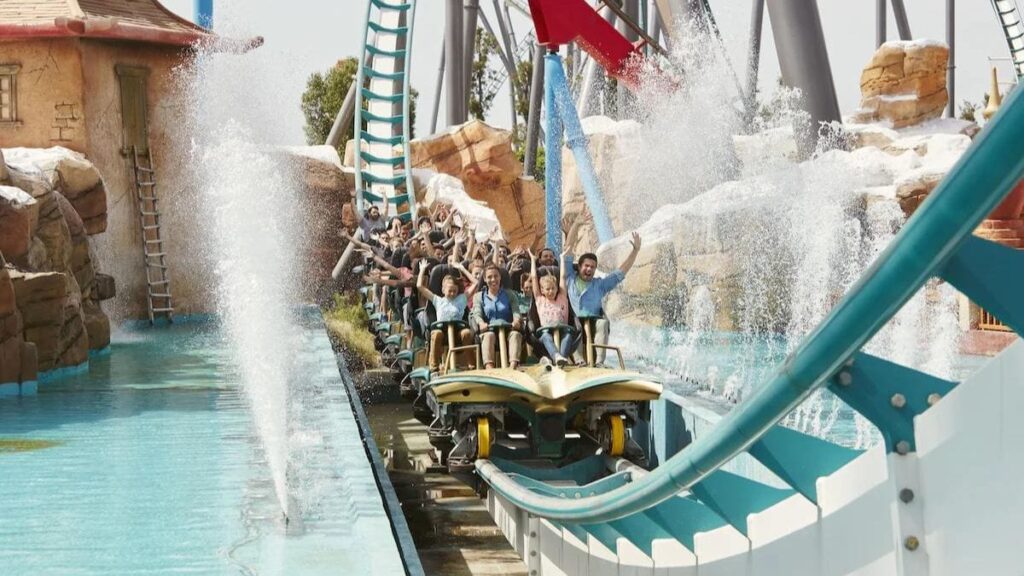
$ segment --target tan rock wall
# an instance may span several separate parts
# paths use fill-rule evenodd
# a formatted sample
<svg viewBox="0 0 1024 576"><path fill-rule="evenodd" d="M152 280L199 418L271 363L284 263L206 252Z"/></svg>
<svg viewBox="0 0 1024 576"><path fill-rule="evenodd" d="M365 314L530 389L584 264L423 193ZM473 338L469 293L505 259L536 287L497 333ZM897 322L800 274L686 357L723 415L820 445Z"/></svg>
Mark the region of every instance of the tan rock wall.
<svg viewBox="0 0 1024 576"><path fill-rule="evenodd" d="M446 133L410 142L413 167L429 169L459 178L471 198L483 202L496 213L510 244L528 246L538 249L543 245L545 233L544 218L544 194L542 185L530 179L522 179L522 165L515 156L512 147L512 136L510 132L493 128L480 121L472 121Z"/></svg>
<svg viewBox="0 0 1024 576"><path fill-rule="evenodd" d="M878 49L862 72L860 81L862 96L860 107L854 117L854 121L863 123L868 122L889 121L896 129L940 117L948 101L946 82L946 71L948 59L948 47L936 42L914 41L910 42L887 42Z"/></svg>
<svg viewBox="0 0 1024 576"><path fill-rule="evenodd" d="M85 151L88 137L84 120L82 63L77 40L67 38L11 42L0 42L0 64L19 64L20 68L17 78L17 107L18 121L14 124L0 124L0 147L20 146L43 148L59 145L78 151Z"/></svg>
<svg viewBox="0 0 1024 576"><path fill-rule="evenodd" d="M0 256L0 384L7 384L33 381L37 379L36 349L34 344L25 341L23 335L23 323L21 313L17 307L14 289L9 271L5 268L2 256Z"/></svg>

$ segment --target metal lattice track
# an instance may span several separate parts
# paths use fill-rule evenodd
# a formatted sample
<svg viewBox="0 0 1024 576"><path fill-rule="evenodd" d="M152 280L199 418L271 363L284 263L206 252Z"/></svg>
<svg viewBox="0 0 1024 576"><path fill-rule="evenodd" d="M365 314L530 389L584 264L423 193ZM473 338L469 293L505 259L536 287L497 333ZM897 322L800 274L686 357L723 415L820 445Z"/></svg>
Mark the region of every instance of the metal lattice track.
<svg viewBox="0 0 1024 576"><path fill-rule="evenodd" d="M1006 40L1015 72L1018 78L1024 76L1024 25L1021 21L1020 11L1015 0L992 0L992 5L998 18Z"/></svg>
<svg viewBox="0 0 1024 576"><path fill-rule="evenodd" d="M358 67L354 128L356 151L354 160L358 208L361 213L367 202L391 204L395 209L392 213L407 221L412 219L416 209L411 167L409 162L410 116L409 75L416 0L368 0L362 52Z"/></svg>
<svg viewBox="0 0 1024 576"><path fill-rule="evenodd" d="M507 67L499 63L495 74L484 88L484 93L488 95L492 96L498 92L508 79L509 72ZM535 43L535 36L533 31L530 31L520 42L516 49L516 54L513 62L522 62L527 60Z"/></svg>

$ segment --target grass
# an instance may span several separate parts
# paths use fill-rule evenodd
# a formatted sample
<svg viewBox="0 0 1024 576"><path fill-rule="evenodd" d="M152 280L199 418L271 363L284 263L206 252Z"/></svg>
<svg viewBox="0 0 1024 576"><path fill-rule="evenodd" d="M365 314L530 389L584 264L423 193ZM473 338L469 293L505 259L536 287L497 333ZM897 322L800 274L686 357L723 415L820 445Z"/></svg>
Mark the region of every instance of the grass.
<svg viewBox="0 0 1024 576"><path fill-rule="evenodd" d="M324 317L326 326L337 339L350 357L354 356L365 368L375 368L380 366L380 357L374 346L374 336L367 331L368 316L362 304L358 294L334 294L334 305L324 311Z"/></svg>

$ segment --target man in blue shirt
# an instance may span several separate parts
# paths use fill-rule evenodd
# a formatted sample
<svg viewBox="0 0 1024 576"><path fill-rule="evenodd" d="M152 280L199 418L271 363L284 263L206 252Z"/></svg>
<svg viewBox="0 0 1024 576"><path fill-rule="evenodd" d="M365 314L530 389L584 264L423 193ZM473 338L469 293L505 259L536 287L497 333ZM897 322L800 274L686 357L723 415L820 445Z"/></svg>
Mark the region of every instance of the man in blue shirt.
<svg viewBox="0 0 1024 576"><path fill-rule="evenodd" d="M604 317L603 300L624 278L633 265L641 247L641 239L638 233L634 231L631 236L632 251L616 271L602 278L595 278L598 263L596 255L592 253L583 254L577 261L578 271L572 268L572 255L568 252L562 266L567 266L567 289L569 301L578 317L601 316L595 323L594 344L607 345L610 331L610 322ZM579 227L575 222L570 228L566 240L566 247L575 245ZM602 366L605 359L605 350L599 347L595 352L595 363Z"/></svg>

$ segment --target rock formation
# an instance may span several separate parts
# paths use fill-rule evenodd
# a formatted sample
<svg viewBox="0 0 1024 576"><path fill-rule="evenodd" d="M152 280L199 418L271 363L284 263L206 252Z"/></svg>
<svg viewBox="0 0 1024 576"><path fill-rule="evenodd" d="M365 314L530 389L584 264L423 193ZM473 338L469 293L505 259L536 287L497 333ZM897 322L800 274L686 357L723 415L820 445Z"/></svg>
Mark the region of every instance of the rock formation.
<svg viewBox="0 0 1024 576"><path fill-rule="evenodd" d="M537 182L522 177L523 167L512 150L512 136L510 132L493 128L480 121L472 121L447 132L424 139L415 140L410 143L412 166L417 169L427 169L459 178L470 198L484 203L496 213L503 226L506 240L513 245L522 245L540 248L544 239L544 188Z"/></svg>
<svg viewBox="0 0 1024 576"><path fill-rule="evenodd" d="M5 361L0 384L15 371L22 377L59 368L80 365L87 361L89 351L105 348L110 343L110 322L98 303L113 293L111 278L105 277L100 287L88 236L103 231L106 225L106 193L98 171L81 155L58 147L45 150L5 149L4 182L0 183L0 251L7 262L0 274L0 340ZM16 359L13 351L19 349Z"/></svg>
<svg viewBox="0 0 1024 576"><path fill-rule="evenodd" d="M691 299L696 292L709 291L714 301L712 327L717 330L758 329L773 331L786 330L794 260L812 250L798 238L787 238L793 219L815 218L822 207L800 204L829 196L827 211L834 209L835 216L821 223L826 226L855 226L866 244L893 231L916 207L969 146L968 123L937 122L926 129L888 130L873 146L866 145L849 152L836 150L802 163L781 157L763 167L761 150L779 146L779 134L756 134L736 143L738 158L744 162L743 178L719 184L688 201L662 204L643 211L635 205L620 205L613 195L609 200L613 223L623 222L621 211L630 211L629 218L649 218L639 227L645 243L633 269L607 306L608 312L654 324L684 324L692 321ZM592 148L596 145L595 164L601 177L619 178L615 166L624 156L606 148L608 136L591 136ZM630 250L624 235L599 250L602 269L612 269ZM584 208L577 176L567 170L563 185L575 195L564 202L570 218ZM575 251L592 251L598 248L595 237L584 235ZM819 231L824 236L846 233L839 228ZM767 296L759 303L752 303L751 291ZM765 261L759 254L774 254L778 262ZM766 251L765 243L774 241L782 243ZM851 251L863 259L859 247Z"/></svg>
<svg viewBox="0 0 1024 576"><path fill-rule="evenodd" d="M939 117L947 104L946 72L948 60L948 47L940 42L924 40L885 42L875 53L862 72L860 82L862 96L860 107L852 120L859 123L887 121L895 128L901 128Z"/></svg>
<svg viewBox="0 0 1024 576"><path fill-rule="evenodd" d="M24 328L22 316L16 304L16 297L9 270L5 266L5 262L0 255L0 385L32 382L37 379L37 366L36 347L34 343L26 341L23 334Z"/></svg>

